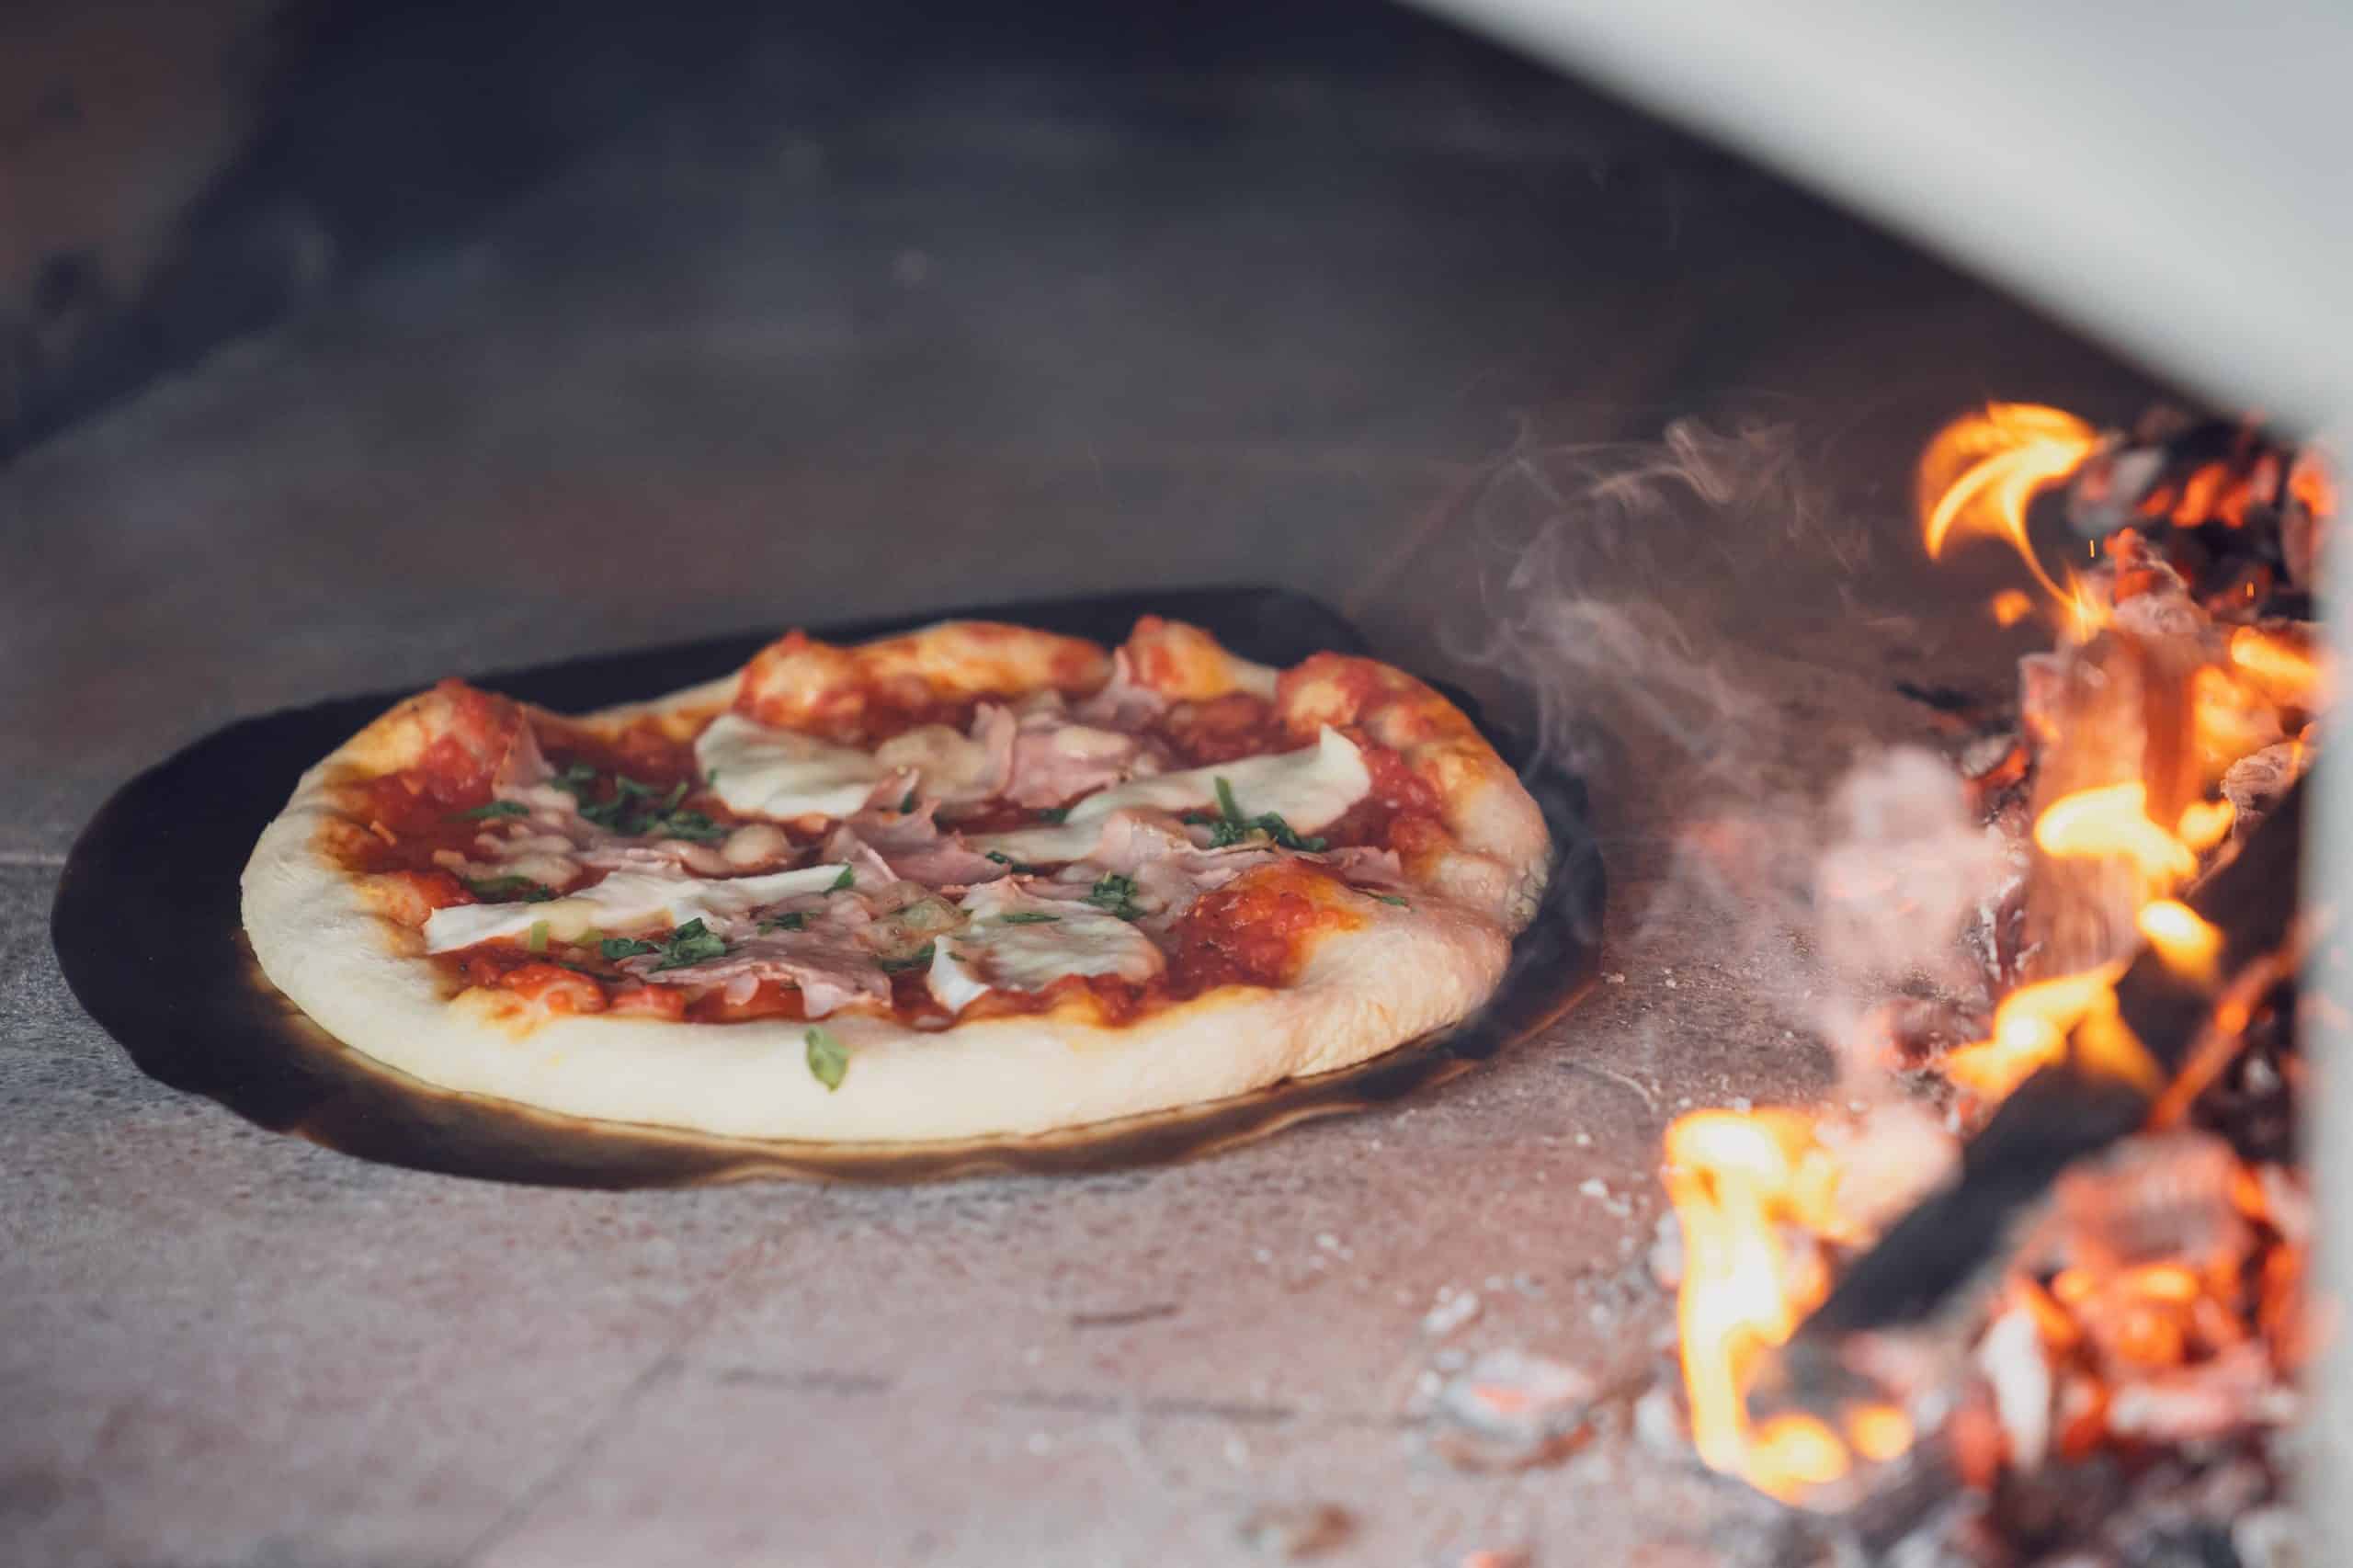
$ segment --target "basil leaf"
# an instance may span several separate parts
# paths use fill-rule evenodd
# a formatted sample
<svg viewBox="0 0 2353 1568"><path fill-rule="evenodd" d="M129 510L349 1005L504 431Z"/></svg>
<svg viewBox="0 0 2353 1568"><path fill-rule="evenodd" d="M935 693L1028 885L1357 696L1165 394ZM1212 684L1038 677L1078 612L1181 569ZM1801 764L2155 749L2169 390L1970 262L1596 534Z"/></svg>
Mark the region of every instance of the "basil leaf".
<svg viewBox="0 0 2353 1568"><path fill-rule="evenodd" d="M906 792L899 804L898 811L903 814L910 813L915 811L917 798L917 790L911 787Z"/></svg>
<svg viewBox="0 0 2353 1568"><path fill-rule="evenodd" d="M847 1051L823 1028L812 1028L805 1032L805 1060L811 1075L825 1087L829 1093L837 1090L846 1074L848 1060Z"/></svg>
<svg viewBox="0 0 2353 1568"><path fill-rule="evenodd" d="M895 973L929 966L934 960L937 945L933 942L927 942L913 953L904 957L893 959L888 958L878 960L878 966L885 972Z"/></svg>
<svg viewBox="0 0 2353 1568"><path fill-rule="evenodd" d="M991 861L1010 867L1014 864L1009 857L998 851L991 850L984 853L983 858Z"/></svg>
<svg viewBox="0 0 2353 1568"><path fill-rule="evenodd" d="M684 967L725 955L729 949L723 938L707 929L701 918L698 917L674 929L660 948L662 958L653 968L656 971Z"/></svg>
<svg viewBox="0 0 2353 1568"><path fill-rule="evenodd" d="M601 940L598 945L602 956L608 960L617 960L642 955L658 952L662 949L654 943L629 937L608 937Z"/></svg>
<svg viewBox="0 0 2353 1568"><path fill-rule="evenodd" d="M1116 873L1108 873L1097 881L1086 897L1086 901L1123 920L1133 921L1140 918L1145 912L1133 902L1138 890L1133 879Z"/></svg>
<svg viewBox="0 0 2353 1568"><path fill-rule="evenodd" d="M487 901L546 902L558 896L552 890L529 879L516 874L484 879L468 879L464 884L475 897Z"/></svg>
<svg viewBox="0 0 2353 1568"><path fill-rule="evenodd" d="M838 878L825 891L829 893L853 889L856 885L854 873L851 868L845 866Z"/></svg>
<svg viewBox="0 0 2353 1568"><path fill-rule="evenodd" d="M519 802L502 800L494 800L481 806L462 812L452 813L452 820L482 820L517 818L529 816L529 808Z"/></svg>
<svg viewBox="0 0 2353 1568"><path fill-rule="evenodd" d="M777 930L801 930L805 926L807 915L801 912L790 912L759 922L758 929L763 933Z"/></svg>
<svg viewBox="0 0 2353 1568"><path fill-rule="evenodd" d="M1072 808L1065 806L1042 810L1037 813L1039 821L1046 824L1060 824L1066 820Z"/></svg>
<svg viewBox="0 0 2353 1568"><path fill-rule="evenodd" d="M1058 922L1062 917L1052 914L1039 912L1015 912L998 917L998 923L1004 925L1026 925Z"/></svg>

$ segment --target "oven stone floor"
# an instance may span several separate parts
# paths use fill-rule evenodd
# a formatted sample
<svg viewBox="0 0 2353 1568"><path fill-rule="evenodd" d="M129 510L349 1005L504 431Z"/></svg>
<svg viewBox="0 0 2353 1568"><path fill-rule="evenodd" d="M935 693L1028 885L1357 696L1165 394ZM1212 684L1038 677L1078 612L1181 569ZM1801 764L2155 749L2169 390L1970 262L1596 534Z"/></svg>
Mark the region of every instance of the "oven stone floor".
<svg viewBox="0 0 2353 1568"><path fill-rule="evenodd" d="M1984 629L1998 561L1927 575L1904 517L1908 460L1938 421L1984 395L2035 397L2127 418L2148 389L2034 316L1778 187L1595 102L1572 137L1296 139L1231 126L1173 145L1070 104L1017 98L957 113L640 135L538 194L473 240L408 266L33 451L0 480L0 1559L60 1565L1153 1564L1272 1561L1243 1528L1258 1509L1333 1505L1349 1531L1320 1562L1415 1565L1525 1547L1537 1563L1706 1564L1753 1549L1755 1514L1619 1412L1575 1458L1516 1475L1463 1474L1427 1452L1416 1392L1466 1353L1512 1346L1634 1387L1662 1365L1671 1305L1648 1278L1659 1132L1684 1108L1819 1092L1829 1064L1790 1011L1796 960L1749 934L1768 912L1678 873L1677 822L1724 799L1817 798L1859 747L1938 733L1892 676L1994 688L2022 645ZM335 693L709 631L1117 585L1271 581L1324 595L1406 661L1494 686L1463 654L1494 619L1472 563L1526 529L1548 478L1564 597L1670 617L1728 686L1682 686L1647 655L1617 686L1597 630L1550 667L1610 725L1593 778L1612 890L1606 985L1541 1038L1431 1096L1176 1168L884 1191L780 1186L617 1195L490 1186L377 1167L256 1128L141 1076L63 992L45 931L59 866L81 823L131 772L229 718ZM1673 416L1785 424L1814 502L1711 510L1681 489L1660 514L1611 515L1562 477L1640 464ZM1422 1326L1442 1294L1473 1291L1480 1311L1441 1336ZM1683 737L1646 726L1628 693L1677 703Z"/></svg>

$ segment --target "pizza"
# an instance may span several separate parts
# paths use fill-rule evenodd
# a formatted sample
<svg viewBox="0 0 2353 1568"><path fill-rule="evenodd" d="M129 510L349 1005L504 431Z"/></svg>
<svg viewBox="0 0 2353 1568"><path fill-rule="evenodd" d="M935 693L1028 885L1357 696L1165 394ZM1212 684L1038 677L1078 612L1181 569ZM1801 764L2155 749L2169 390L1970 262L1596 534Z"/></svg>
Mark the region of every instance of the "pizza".
<svg viewBox="0 0 2353 1568"><path fill-rule="evenodd" d="M243 876L243 923L266 977L328 1032L367 1056L433 1085L567 1115L768 1140L906 1142L1029 1135L1207 1101L1355 1063L1466 1017L1494 992L1546 882L1551 847L1539 807L1464 713L1422 681L1374 660L1324 652L1280 671L1237 657L1197 627L1146 616L1119 649L1024 627L961 620L850 646L790 632L729 676L653 701L567 717L451 679L396 705L309 771L259 840Z"/></svg>

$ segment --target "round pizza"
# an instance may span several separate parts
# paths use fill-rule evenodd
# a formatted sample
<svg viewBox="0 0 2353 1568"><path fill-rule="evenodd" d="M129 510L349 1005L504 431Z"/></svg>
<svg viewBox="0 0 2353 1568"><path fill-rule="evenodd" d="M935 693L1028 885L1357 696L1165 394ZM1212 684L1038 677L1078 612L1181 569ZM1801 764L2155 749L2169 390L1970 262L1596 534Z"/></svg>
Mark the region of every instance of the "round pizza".
<svg viewBox="0 0 2353 1568"><path fill-rule="evenodd" d="M849 647L790 633L731 676L657 700L569 718L450 680L397 705L308 772L258 843L243 878L244 925L267 977L328 1031L366 1055L434 1085L570 1115L756 1138L889 1142L1032 1134L1205 1101L1352 1064L1467 1017L1494 992L1544 886L1551 847L1537 804L1462 712L1413 676L1370 659L1320 653L1284 671L1242 660L1194 627L1147 616L1118 650L1025 627L961 620Z"/></svg>

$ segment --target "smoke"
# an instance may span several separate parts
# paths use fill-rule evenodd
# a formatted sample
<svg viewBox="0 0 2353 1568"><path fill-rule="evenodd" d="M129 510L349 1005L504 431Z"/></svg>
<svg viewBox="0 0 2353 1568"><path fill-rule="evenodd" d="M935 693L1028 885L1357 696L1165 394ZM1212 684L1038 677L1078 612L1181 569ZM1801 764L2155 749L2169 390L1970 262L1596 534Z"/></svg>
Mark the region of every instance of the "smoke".
<svg viewBox="0 0 2353 1568"><path fill-rule="evenodd" d="M1870 615L1874 533L1893 535L1900 519L1850 516L1815 479L1791 426L1751 423L1724 432L1684 419L1652 445L1520 449L1496 466L1463 508L1479 572L1477 607L1443 631L1449 658L1499 680L1511 718L1536 739L1541 763L1584 778L1596 790L1604 846L1667 845L1665 869L1634 893L1635 943L1672 928L1718 948L1758 999L1833 1048L1850 1092L1881 1079L1867 1021L1897 991L1969 985L1958 937L2006 873L2001 841L1974 821L1955 770L1929 751L1887 744L1893 718L1904 714L1873 642L1907 634L1908 617Z"/></svg>

